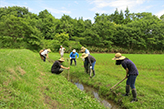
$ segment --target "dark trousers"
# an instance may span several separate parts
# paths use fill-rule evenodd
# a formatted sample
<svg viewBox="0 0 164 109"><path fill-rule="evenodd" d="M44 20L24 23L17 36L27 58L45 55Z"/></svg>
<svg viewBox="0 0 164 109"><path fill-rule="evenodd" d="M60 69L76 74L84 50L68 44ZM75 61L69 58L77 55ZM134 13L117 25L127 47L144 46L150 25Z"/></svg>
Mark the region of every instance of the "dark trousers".
<svg viewBox="0 0 164 109"><path fill-rule="evenodd" d="M46 60L46 56L41 55L43 58L44 63Z"/></svg>
<svg viewBox="0 0 164 109"><path fill-rule="evenodd" d="M87 59L86 61L85 59L84 66L86 73L90 74L91 70L90 72L90 64Z"/></svg>
<svg viewBox="0 0 164 109"><path fill-rule="evenodd" d="M76 66L76 60L77 59L74 58L70 59L70 65L72 65L72 61L73 59Z"/></svg>
<svg viewBox="0 0 164 109"><path fill-rule="evenodd" d="M51 69L51 72L57 74L59 74L63 72L64 71L60 71L60 68L55 68L57 69Z"/></svg>

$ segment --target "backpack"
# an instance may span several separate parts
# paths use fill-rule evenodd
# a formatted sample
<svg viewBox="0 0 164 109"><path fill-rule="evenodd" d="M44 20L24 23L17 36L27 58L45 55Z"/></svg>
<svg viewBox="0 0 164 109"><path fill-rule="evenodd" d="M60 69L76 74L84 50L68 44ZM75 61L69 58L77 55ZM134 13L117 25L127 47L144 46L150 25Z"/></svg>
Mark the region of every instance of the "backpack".
<svg viewBox="0 0 164 109"><path fill-rule="evenodd" d="M39 55L40 54L45 50L47 49L43 49L39 51Z"/></svg>

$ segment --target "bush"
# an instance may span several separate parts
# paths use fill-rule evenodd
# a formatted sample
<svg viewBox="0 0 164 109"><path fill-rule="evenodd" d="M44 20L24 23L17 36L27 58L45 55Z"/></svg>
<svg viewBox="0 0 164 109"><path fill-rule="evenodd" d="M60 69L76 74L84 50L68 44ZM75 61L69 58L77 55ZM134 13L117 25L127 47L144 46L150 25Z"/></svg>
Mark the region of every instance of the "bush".
<svg viewBox="0 0 164 109"><path fill-rule="evenodd" d="M61 44L60 44L58 40L43 40L42 39L41 44L42 49L47 49L48 48L52 50L50 51L57 52L58 52Z"/></svg>
<svg viewBox="0 0 164 109"><path fill-rule="evenodd" d="M69 53L67 52L72 52L73 48L74 50L75 48L78 53L80 51L82 46L79 42L75 41L66 41L63 43L63 46L65 46L66 50L65 52Z"/></svg>

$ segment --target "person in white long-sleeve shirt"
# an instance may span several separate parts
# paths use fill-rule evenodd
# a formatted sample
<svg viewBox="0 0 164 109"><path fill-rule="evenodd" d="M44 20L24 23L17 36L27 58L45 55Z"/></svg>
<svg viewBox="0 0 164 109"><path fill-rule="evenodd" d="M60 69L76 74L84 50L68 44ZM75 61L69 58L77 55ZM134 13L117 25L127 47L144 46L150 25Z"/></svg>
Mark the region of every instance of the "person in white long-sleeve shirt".
<svg viewBox="0 0 164 109"><path fill-rule="evenodd" d="M60 54L62 58L64 54L64 50L67 50L63 47L62 46L61 44L59 51L59 55Z"/></svg>
<svg viewBox="0 0 164 109"><path fill-rule="evenodd" d="M49 51L50 52L52 51L49 49L43 49L45 50L40 50L39 54L40 54L41 58L45 63L46 59L46 58L50 58L48 56Z"/></svg>

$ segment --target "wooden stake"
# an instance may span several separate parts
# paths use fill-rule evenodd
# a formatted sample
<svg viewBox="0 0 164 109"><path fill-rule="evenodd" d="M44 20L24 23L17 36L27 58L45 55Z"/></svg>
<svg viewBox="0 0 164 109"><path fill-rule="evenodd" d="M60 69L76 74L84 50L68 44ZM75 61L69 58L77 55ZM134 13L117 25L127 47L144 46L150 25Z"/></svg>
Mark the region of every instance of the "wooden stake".
<svg viewBox="0 0 164 109"><path fill-rule="evenodd" d="M69 68L70 67L69 59L67 59L68 63ZM69 82L69 69L68 70L68 78L67 76Z"/></svg>

